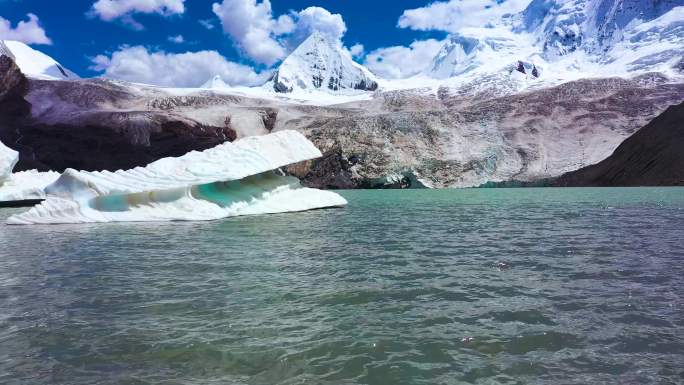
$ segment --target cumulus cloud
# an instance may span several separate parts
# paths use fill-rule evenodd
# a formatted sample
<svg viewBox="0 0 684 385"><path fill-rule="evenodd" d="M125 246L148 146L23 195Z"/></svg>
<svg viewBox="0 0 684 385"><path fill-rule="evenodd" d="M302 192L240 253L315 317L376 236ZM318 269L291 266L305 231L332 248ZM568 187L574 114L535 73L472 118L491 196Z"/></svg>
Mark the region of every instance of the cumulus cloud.
<svg viewBox="0 0 684 385"><path fill-rule="evenodd" d="M413 41L408 47L402 46L395 46L376 49L368 54L364 64L374 73L383 77L393 79L410 77L423 71L431 62L443 45L443 41L432 39Z"/></svg>
<svg viewBox="0 0 684 385"><path fill-rule="evenodd" d="M219 75L231 85L241 85L252 86L262 84L270 74L266 73L258 73L251 67L229 61L216 51L203 51L180 53L169 53L162 51L151 51L142 46L129 47L125 46L110 55L99 55L91 59L92 63L90 69L101 72L103 76L109 78L155 85L173 87L198 87L215 75Z"/></svg>
<svg viewBox="0 0 684 385"><path fill-rule="evenodd" d="M38 18L35 14L27 13L28 21L19 21L16 27L14 29L9 20L0 17L0 39L9 40L15 40L23 42L27 44L52 44L51 39L47 37L45 30L41 26Z"/></svg>
<svg viewBox="0 0 684 385"><path fill-rule="evenodd" d="M328 37L332 41L340 41L347 29L345 22L340 14L333 14L321 7L312 6L291 15L295 22L294 27L287 40L288 47L291 49L295 48L315 31L317 31Z"/></svg>
<svg viewBox="0 0 684 385"><path fill-rule="evenodd" d="M353 45L348 49L353 57L358 58L362 57L365 53L365 49L363 45L363 44L358 43Z"/></svg>
<svg viewBox="0 0 684 385"><path fill-rule="evenodd" d="M346 25L341 15L331 13L322 7L309 7L297 12L293 11L276 17L273 14L270 0L224 0L219 3L214 3L212 9L221 22L224 32L232 38L238 48L247 56L256 62L268 65L272 65L282 58L310 35L314 31L318 31L326 35L334 41L339 41L346 31Z"/></svg>
<svg viewBox="0 0 684 385"><path fill-rule="evenodd" d="M170 36L166 39L170 42L178 44L181 44L185 42L185 37L184 39L183 35L178 35L174 36Z"/></svg>
<svg viewBox="0 0 684 385"><path fill-rule="evenodd" d="M164 16L169 16L177 14L183 14L185 10L184 4L185 0L98 0L92 6L89 15L93 17L98 17L104 21L108 21L119 20L137 30L142 30L144 27L131 16L136 13L158 14Z"/></svg>
<svg viewBox="0 0 684 385"><path fill-rule="evenodd" d="M436 30L450 32L457 32L462 28L483 26L495 19L500 18L503 14L521 12L532 0L451 0L432 3L424 7L413 9L405 10L399 19L398 26L402 28L408 28L416 30Z"/></svg>
<svg viewBox="0 0 684 385"><path fill-rule="evenodd" d="M291 20L274 20L270 0L265 0L258 4L256 0L225 0L221 3L214 3L212 9L221 21L224 32L230 35L240 49L257 62L271 65L285 55L285 49L276 39L277 34L284 25L291 23Z"/></svg>

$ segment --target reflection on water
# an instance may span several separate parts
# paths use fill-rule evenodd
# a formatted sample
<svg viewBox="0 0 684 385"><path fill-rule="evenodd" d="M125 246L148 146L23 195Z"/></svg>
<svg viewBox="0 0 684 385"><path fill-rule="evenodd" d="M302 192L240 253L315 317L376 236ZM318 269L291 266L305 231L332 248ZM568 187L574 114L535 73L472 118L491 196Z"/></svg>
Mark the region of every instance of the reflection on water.
<svg viewBox="0 0 684 385"><path fill-rule="evenodd" d="M234 218L217 222L0 227L0 384L159 384L342 384L516 384L585 384L590 383L663 384L684 382L684 241L684 189L525 189L425 191L343 191L350 203L348 208L279 215ZM0 217L5 218L19 210L3 209Z"/></svg>

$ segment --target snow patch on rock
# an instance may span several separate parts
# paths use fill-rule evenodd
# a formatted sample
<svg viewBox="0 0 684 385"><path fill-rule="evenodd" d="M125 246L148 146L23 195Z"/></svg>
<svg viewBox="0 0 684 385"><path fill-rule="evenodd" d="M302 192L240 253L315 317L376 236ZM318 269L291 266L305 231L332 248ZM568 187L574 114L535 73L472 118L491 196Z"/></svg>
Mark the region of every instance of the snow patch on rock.
<svg viewBox="0 0 684 385"><path fill-rule="evenodd" d="M26 76L41 79L51 80L64 79L79 79L78 75L67 69L49 56L41 52L36 50L21 42L8 40L0 40L0 55L6 55L11 57L20 69Z"/></svg>

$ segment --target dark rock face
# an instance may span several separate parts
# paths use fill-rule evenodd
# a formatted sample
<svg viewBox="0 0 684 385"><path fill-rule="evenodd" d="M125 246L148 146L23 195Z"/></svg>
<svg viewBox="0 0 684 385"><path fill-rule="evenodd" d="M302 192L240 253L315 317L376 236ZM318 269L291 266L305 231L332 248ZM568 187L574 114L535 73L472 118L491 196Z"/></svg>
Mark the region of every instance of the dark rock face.
<svg viewBox="0 0 684 385"><path fill-rule="evenodd" d="M30 169L62 171L67 168L92 171L126 169L143 166L160 158L172 156L180 156L192 150L205 150L226 141L215 134L216 128L206 127L190 127L185 122L171 121L163 124L161 131L150 133L150 145L135 145L125 136L108 127L98 126L76 127L62 124L56 125L34 124L20 126L21 138L14 138L21 147L15 146L16 150L20 151L20 161L15 169L19 171ZM229 140L235 140L234 134Z"/></svg>
<svg viewBox="0 0 684 385"><path fill-rule="evenodd" d="M267 132L272 132L275 126L276 120L277 120L278 112L276 109L265 109L265 110L261 112L261 118L265 128L269 131ZM234 137L231 141L235 139Z"/></svg>
<svg viewBox="0 0 684 385"><path fill-rule="evenodd" d="M0 113L8 119L25 115L30 111L30 104L22 98L28 91L28 81L14 62L9 56L1 55L0 58Z"/></svg>
<svg viewBox="0 0 684 385"><path fill-rule="evenodd" d="M523 63L521 62L523 61L518 61L518 64L516 70L521 73L526 74L526 71Z"/></svg>
<svg viewBox="0 0 684 385"><path fill-rule="evenodd" d="M560 186L684 186L684 102L676 106L671 106L664 112L619 145L613 154L599 163L562 175L553 185Z"/></svg>
<svg viewBox="0 0 684 385"><path fill-rule="evenodd" d="M279 73L280 72L276 71L271 79L273 83L274 91L275 91L279 93L289 93L293 91L292 87L289 87L279 80Z"/></svg>
<svg viewBox="0 0 684 385"><path fill-rule="evenodd" d="M321 158L289 166L285 170L290 174L298 177L302 180L302 184L308 187L323 189L352 189L360 187L361 181L355 178L351 170L353 163L357 159L348 159L339 151L329 151Z"/></svg>
<svg viewBox="0 0 684 385"><path fill-rule="evenodd" d="M377 82L371 80L365 81L367 80L361 80L360 82L354 85L354 89L361 90L370 91L374 91L378 89L378 85Z"/></svg>

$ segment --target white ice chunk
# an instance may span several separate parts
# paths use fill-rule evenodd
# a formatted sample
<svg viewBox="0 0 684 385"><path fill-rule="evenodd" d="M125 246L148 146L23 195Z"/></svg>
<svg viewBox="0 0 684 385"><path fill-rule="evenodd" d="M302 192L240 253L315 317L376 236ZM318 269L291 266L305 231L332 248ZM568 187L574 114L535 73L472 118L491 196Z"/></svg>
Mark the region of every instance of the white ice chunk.
<svg viewBox="0 0 684 385"><path fill-rule="evenodd" d="M69 169L53 184L46 188L47 199L27 212L10 217L8 224L45 224L138 221L209 220L233 216L298 211L346 205L346 200L333 192L304 188L296 178L276 175L272 170L294 163L320 157L320 151L302 135L294 131L281 131L270 135L246 138L233 143L226 143L202 152L192 152L177 158L164 158L146 166L125 171L107 172L88 172Z"/></svg>
<svg viewBox="0 0 684 385"><path fill-rule="evenodd" d="M7 147L0 141L0 202L39 199L45 198L44 188L55 181L60 175L55 172L39 172L35 170L13 173L12 171L19 159L19 153Z"/></svg>
<svg viewBox="0 0 684 385"><path fill-rule="evenodd" d="M51 184L57 180L60 174L52 171L46 172L40 172L36 170L31 170L11 174L10 178L0 185L0 202L42 199L46 198L45 187Z"/></svg>
<svg viewBox="0 0 684 385"><path fill-rule="evenodd" d="M0 142L0 186L7 182L10 178L12 171L18 160L18 152L15 151L5 146L4 144Z"/></svg>

